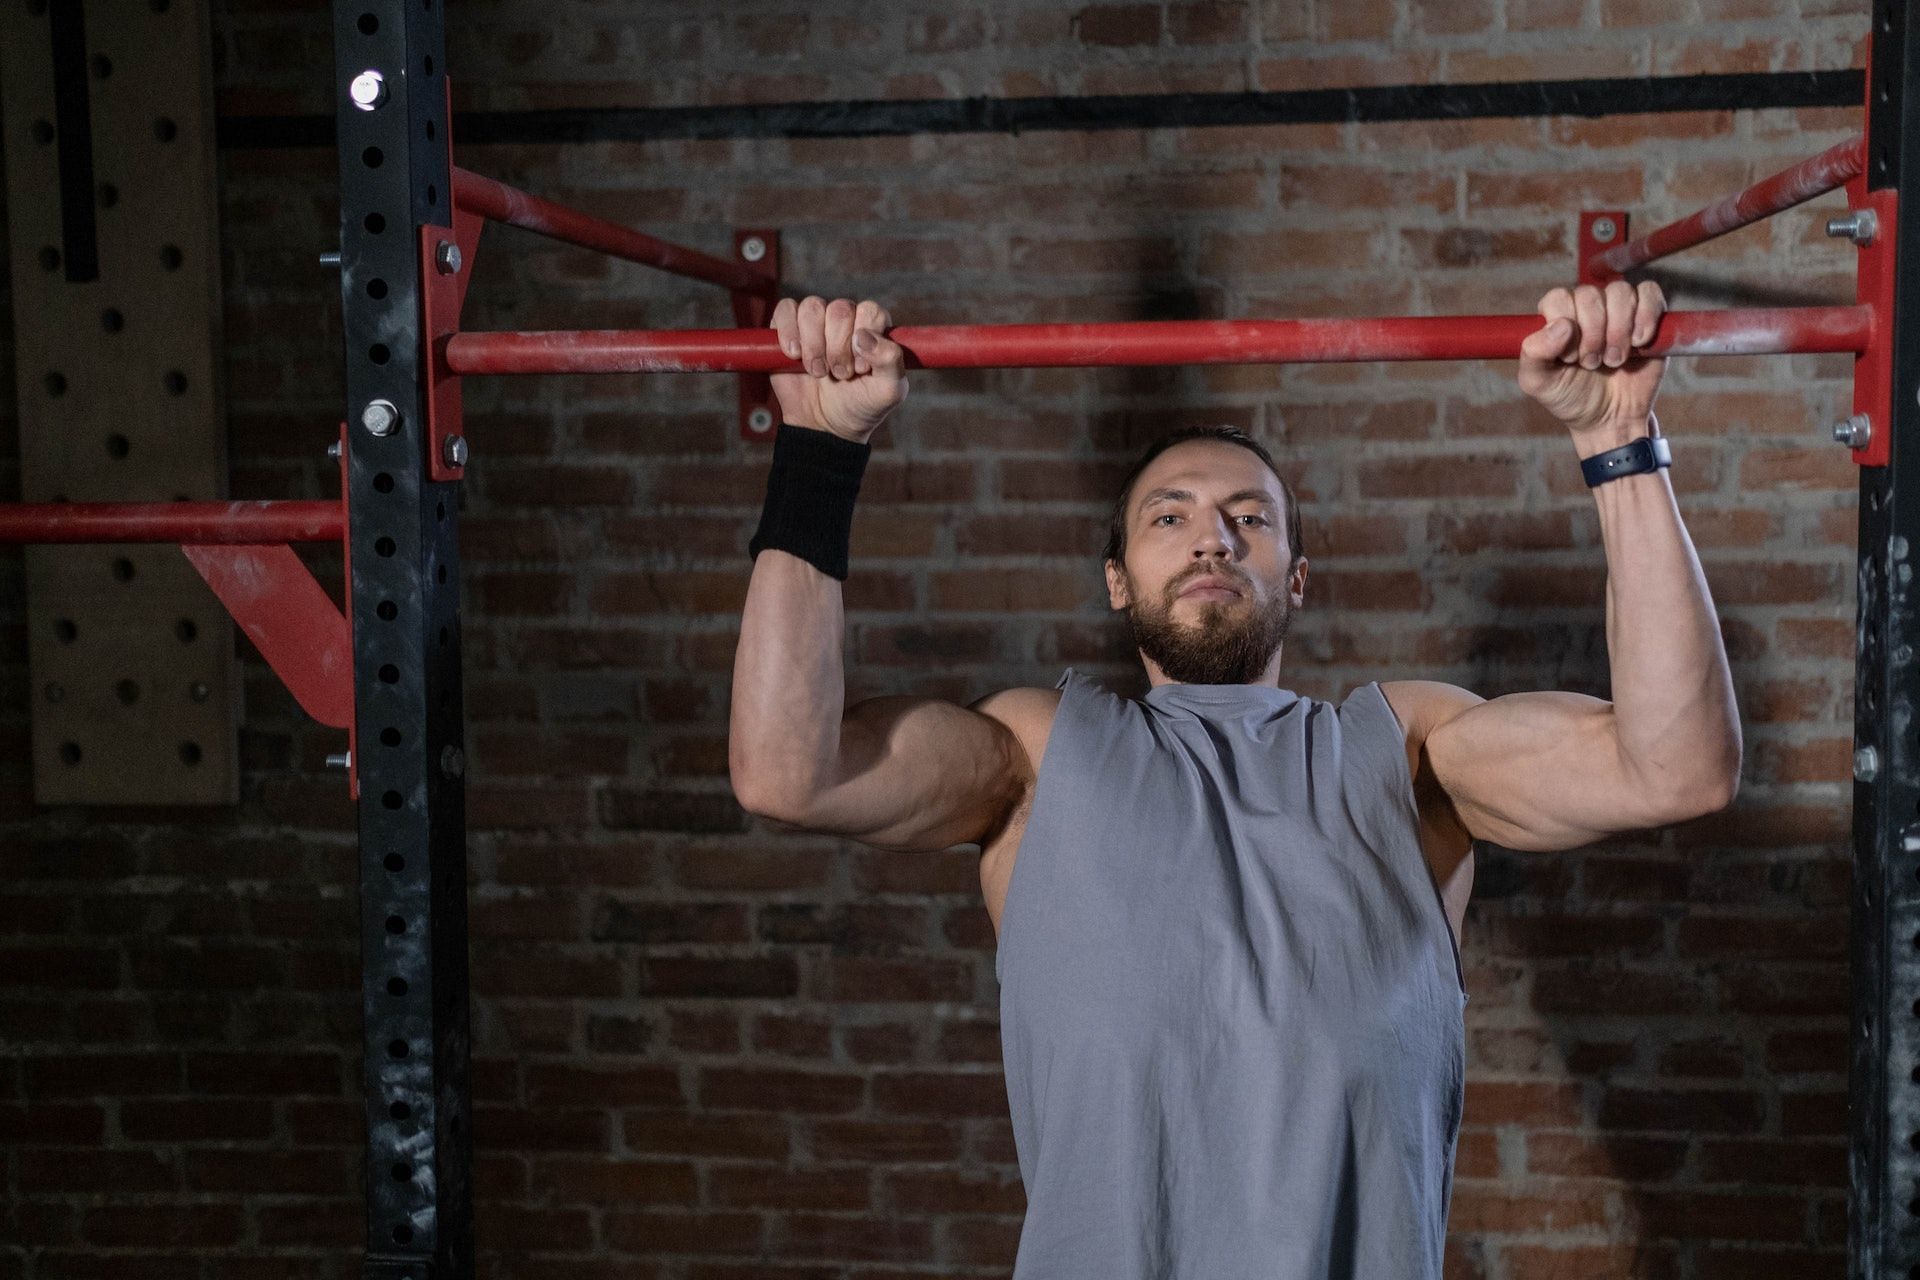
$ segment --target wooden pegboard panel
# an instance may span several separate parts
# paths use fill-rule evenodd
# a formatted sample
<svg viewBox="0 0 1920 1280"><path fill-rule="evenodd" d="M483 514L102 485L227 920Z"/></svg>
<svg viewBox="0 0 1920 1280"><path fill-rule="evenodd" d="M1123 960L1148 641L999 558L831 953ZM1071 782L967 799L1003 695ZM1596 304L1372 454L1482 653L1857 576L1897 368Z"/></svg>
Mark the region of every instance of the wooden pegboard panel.
<svg viewBox="0 0 1920 1280"><path fill-rule="evenodd" d="M24 501L199 500L226 497L226 436L220 377L220 296L209 22L206 0L17 0L0 6L0 126L4 129ZM176 546L27 547L26 552L35 797L43 804L231 804L238 799L237 727L242 692L230 619Z"/></svg>

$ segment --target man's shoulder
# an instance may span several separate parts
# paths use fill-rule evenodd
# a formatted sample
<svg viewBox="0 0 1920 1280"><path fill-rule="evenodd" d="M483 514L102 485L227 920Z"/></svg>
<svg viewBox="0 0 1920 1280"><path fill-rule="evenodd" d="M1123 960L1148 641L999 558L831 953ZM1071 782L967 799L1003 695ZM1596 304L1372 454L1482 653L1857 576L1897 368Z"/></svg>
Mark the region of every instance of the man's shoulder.
<svg viewBox="0 0 1920 1280"><path fill-rule="evenodd" d="M1027 758L1027 773L1030 778L1036 776L1063 693L1063 688L1046 689L1020 687L994 692L970 704L968 708L1003 725L1021 745Z"/></svg>
<svg viewBox="0 0 1920 1280"><path fill-rule="evenodd" d="M991 693L969 704L969 709L997 720L1016 733L1050 724L1064 692L1059 688L1016 687Z"/></svg>
<svg viewBox="0 0 1920 1280"><path fill-rule="evenodd" d="M1421 742L1437 726L1486 699L1464 688L1444 682L1428 680L1377 681L1382 693L1410 741Z"/></svg>

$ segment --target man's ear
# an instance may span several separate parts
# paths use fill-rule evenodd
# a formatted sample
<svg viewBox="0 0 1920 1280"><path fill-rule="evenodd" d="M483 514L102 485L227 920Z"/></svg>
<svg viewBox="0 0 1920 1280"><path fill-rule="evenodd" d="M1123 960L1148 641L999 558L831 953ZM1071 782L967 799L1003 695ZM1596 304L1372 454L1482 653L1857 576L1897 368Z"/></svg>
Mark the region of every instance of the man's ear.
<svg viewBox="0 0 1920 1280"><path fill-rule="evenodd" d="M1109 589L1110 609L1117 610L1128 607L1130 603L1126 587L1124 571L1113 560L1107 560L1104 565L1107 584Z"/></svg>

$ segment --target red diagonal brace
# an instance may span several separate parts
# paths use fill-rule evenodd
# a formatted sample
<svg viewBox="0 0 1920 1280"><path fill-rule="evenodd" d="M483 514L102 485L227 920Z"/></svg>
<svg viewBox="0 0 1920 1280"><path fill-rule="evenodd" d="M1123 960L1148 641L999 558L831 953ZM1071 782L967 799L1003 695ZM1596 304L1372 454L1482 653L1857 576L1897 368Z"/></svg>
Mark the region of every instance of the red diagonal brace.
<svg viewBox="0 0 1920 1280"><path fill-rule="evenodd" d="M185 544L180 548L305 711L318 722L337 728L348 728L353 720L352 648L347 621L289 545Z"/></svg>

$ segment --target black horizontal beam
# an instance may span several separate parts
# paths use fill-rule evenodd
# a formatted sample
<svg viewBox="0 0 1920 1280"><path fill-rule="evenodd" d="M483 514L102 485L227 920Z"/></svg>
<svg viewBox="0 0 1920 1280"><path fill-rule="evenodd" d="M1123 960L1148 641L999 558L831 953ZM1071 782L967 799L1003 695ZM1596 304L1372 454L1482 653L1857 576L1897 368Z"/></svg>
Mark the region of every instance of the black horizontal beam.
<svg viewBox="0 0 1920 1280"><path fill-rule="evenodd" d="M459 113L455 136L463 145L544 144L665 139L826 138L1063 130L1069 131L1560 116L1595 117L1627 114L1821 107L1860 107L1864 99L1864 73L1858 69L1834 70L1257 92L807 102L701 107L597 108ZM315 116L227 116L218 121L218 145L230 148L331 146L335 135L332 117Z"/></svg>

